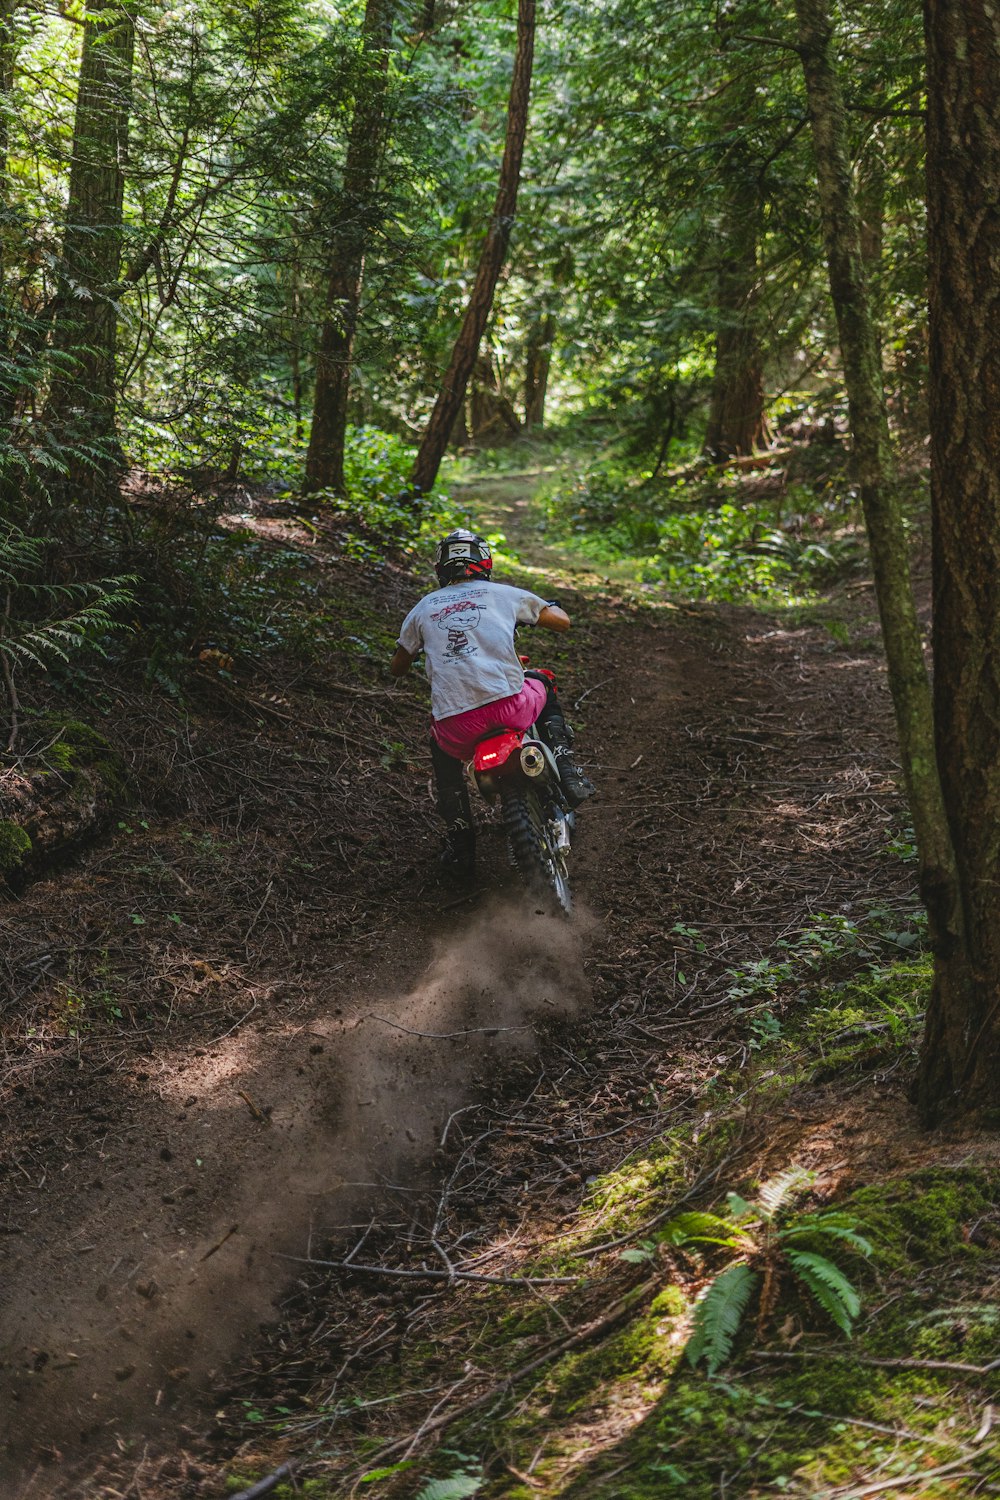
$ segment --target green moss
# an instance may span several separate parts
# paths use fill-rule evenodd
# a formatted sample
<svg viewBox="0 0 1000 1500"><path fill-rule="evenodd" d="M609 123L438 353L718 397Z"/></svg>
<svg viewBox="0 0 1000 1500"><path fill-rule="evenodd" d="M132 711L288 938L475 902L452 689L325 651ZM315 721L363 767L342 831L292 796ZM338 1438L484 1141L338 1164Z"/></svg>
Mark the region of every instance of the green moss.
<svg viewBox="0 0 1000 1500"><path fill-rule="evenodd" d="M654 1299L650 1306L650 1313L660 1316L678 1316L687 1311L688 1301L680 1289L674 1286L667 1286Z"/></svg>
<svg viewBox="0 0 1000 1500"><path fill-rule="evenodd" d="M64 773L70 772L73 768L75 753L72 747L66 742L62 740L57 740L46 748L44 755L46 762L51 768Z"/></svg>
<svg viewBox="0 0 1000 1500"><path fill-rule="evenodd" d="M955 1170L931 1169L857 1191L848 1201L875 1247L874 1264L886 1271L898 1271L917 1266L932 1266L954 1261L973 1261L983 1253L966 1235L971 1225L995 1213L1000 1199L1000 1180L984 1171L966 1167Z"/></svg>
<svg viewBox="0 0 1000 1500"><path fill-rule="evenodd" d="M30 837L21 826L10 820L0 820L0 876L12 873L20 868L32 849L32 842Z"/></svg>
<svg viewBox="0 0 1000 1500"><path fill-rule="evenodd" d="M34 719L32 727L38 735L55 736L54 741L48 744L45 753L46 759L60 769L72 769L82 765L93 765L97 760L116 755L105 736L82 720L70 719L56 713L45 713Z"/></svg>
<svg viewBox="0 0 1000 1500"><path fill-rule="evenodd" d="M123 759L100 732L81 720L69 719L57 714L45 713L32 720L32 729L39 744L46 746L41 757L45 769L68 775L85 770L95 777L113 800L120 800L126 791L126 767Z"/></svg>

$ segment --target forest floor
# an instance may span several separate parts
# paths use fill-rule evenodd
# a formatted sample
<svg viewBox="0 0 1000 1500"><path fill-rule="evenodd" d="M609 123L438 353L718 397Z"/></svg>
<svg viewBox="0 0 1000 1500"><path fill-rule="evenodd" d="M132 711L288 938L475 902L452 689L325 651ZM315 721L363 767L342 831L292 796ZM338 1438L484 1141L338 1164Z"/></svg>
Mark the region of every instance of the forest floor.
<svg viewBox="0 0 1000 1500"><path fill-rule="evenodd" d="M1000 1380L986 1369L999 1327L1000 1166L996 1136L922 1133L908 1099L926 977L873 598L863 579L819 606L767 616L731 607L688 606L580 569L538 535L526 482L508 478L466 488L477 524L504 528L521 559L513 577L561 599L574 631L544 642L599 794L581 811L572 870L579 911L568 923L537 910L515 885L496 824L484 817L478 884L467 892L441 884L427 780L424 690L384 675L399 621L421 586L401 568L349 561L335 533L245 492L233 509L263 547L303 556L329 647L244 659L230 640L214 641L178 696L100 671L46 690L36 756L79 720L97 729L124 764L126 792L117 825L73 862L11 893L0 918L9 995L2 1019L3 1197L0 1212L1 1485L11 1500L221 1497L292 1461L283 1495L595 1497L1000 1493L991 1420ZM851 1269L864 1301L853 1363L833 1327L791 1294L740 1347L739 1374L709 1382L679 1363L690 1298L708 1275L702 1261L655 1243L655 1230L679 1205L710 1207L799 1168L810 1205L845 1203L877 1242L872 1264Z"/></svg>

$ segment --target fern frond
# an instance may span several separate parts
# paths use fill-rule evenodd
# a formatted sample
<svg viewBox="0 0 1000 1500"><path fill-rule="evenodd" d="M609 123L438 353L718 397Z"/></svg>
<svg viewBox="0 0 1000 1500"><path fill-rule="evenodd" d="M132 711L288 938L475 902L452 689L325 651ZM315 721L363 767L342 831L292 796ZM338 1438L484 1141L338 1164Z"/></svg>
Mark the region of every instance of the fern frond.
<svg viewBox="0 0 1000 1500"><path fill-rule="evenodd" d="M857 1232L856 1221L850 1216L836 1211L802 1215L781 1231L782 1242L806 1241L821 1237L840 1241L850 1245L866 1256L871 1254L873 1248L869 1240Z"/></svg>
<svg viewBox="0 0 1000 1500"><path fill-rule="evenodd" d="M740 1195L730 1191L726 1196L730 1213L737 1219L749 1218L756 1216L756 1210Z"/></svg>
<svg viewBox="0 0 1000 1500"><path fill-rule="evenodd" d="M660 1238L668 1243L679 1246L687 1242L695 1242L733 1247L739 1244L738 1234L731 1222L709 1212L692 1211L680 1214L671 1219L661 1232Z"/></svg>
<svg viewBox="0 0 1000 1500"><path fill-rule="evenodd" d="M737 1333L760 1278L758 1273L742 1262L726 1269L713 1281L695 1307L691 1336L686 1347L687 1358L695 1366L704 1358L709 1374L714 1374L728 1359Z"/></svg>
<svg viewBox="0 0 1000 1500"><path fill-rule="evenodd" d="M1 654L5 656L12 662L28 662L44 671L46 670L46 661L22 642L5 639L2 644Z"/></svg>
<svg viewBox="0 0 1000 1500"><path fill-rule="evenodd" d="M855 1288L839 1269L825 1257L804 1251L788 1250L787 1259L795 1275L846 1336L850 1337L852 1325L860 1311L860 1300Z"/></svg>
<svg viewBox="0 0 1000 1500"><path fill-rule="evenodd" d="M776 1176L763 1185L758 1195L760 1203L771 1217L778 1212L796 1192L802 1191L810 1185L815 1175L801 1168L792 1168Z"/></svg>
<svg viewBox="0 0 1000 1500"><path fill-rule="evenodd" d="M415 1500L467 1500L477 1494L483 1483L482 1478L466 1473L456 1473L448 1478L432 1480L422 1488Z"/></svg>

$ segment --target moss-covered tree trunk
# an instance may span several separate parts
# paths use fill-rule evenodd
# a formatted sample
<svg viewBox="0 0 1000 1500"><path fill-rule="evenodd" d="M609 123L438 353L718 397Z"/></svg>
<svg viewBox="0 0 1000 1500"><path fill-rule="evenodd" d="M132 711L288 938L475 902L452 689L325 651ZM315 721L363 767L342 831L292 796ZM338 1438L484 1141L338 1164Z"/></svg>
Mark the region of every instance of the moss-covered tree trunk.
<svg viewBox="0 0 1000 1500"><path fill-rule="evenodd" d="M69 489L85 493L99 487L121 460L116 423L116 371L117 307L123 236L122 212L130 110L136 5L133 0L87 0L72 146L68 200L61 252L52 338L53 373L45 417L56 443L69 451Z"/></svg>
<svg viewBox="0 0 1000 1500"><path fill-rule="evenodd" d="M506 255L515 216L530 96L535 30L535 0L519 0L516 51L509 99L505 149L500 174L499 189L461 329L416 458L410 487L417 498L432 490L444 452L462 404L493 303L495 290Z"/></svg>
<svg viewBox="0 0 1000 1500"><path fill-rule="evenodd" d="M396 0L367 0L363 29L363 60L367 66L358 88L347 149L339 221L328 242L325 302L317 353L311 434L306 460L305 489L329 488L341 494L344 489L344 457L352 360L361 300L365 258L375 220L380 214L375 198L386 127L386 99L393 16Z"/></svg>
<svg viewBox="0 0 1000 1500"><path fill-rule="evenodd" d="M928 58L927 172L930 262L930 402L934 564L935 721L942 786L957 859L965 940L938 949L918 1087L923 1116L930 1122L955 1109L1000 1113L1000 324L998 318L1000 247L1000 12L985 0L927 0L925 11Z"/></svg>
<svg viewBox="0 0 1000 1500"><path fill-rule="evenodd" d="M950 831L945 814L935 752L931 696L911 584L908 551L886 413L881 364L864 271L859 217L849 157L847 119L841 87L832 59L832 26L826 0L796 0L800 52L806 85L831 294L837 322L853 442L853 461L866 523L906 789L918 845L921 893L928 910L931 940L936 952L949 953L962 941L962 919Z"/></svg>

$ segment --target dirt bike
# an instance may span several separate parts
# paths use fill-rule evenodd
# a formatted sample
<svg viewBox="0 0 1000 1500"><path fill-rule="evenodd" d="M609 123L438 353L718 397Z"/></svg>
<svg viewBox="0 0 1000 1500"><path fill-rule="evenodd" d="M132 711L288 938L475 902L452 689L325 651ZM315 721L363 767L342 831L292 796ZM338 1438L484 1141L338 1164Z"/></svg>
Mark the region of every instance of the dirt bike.
<svg viewBox="0 0 1000 1500"><path fill-rule="evenodd" d="M472 766L474 778L481 794L489 803L499 797L501 817L514 863L528 889L537 896L551 896L565 913L570 914L572 902L567 865L576 818L563 792L556 758L536 725L527 731L507 730L490 733L476 746Z"/></svg>

